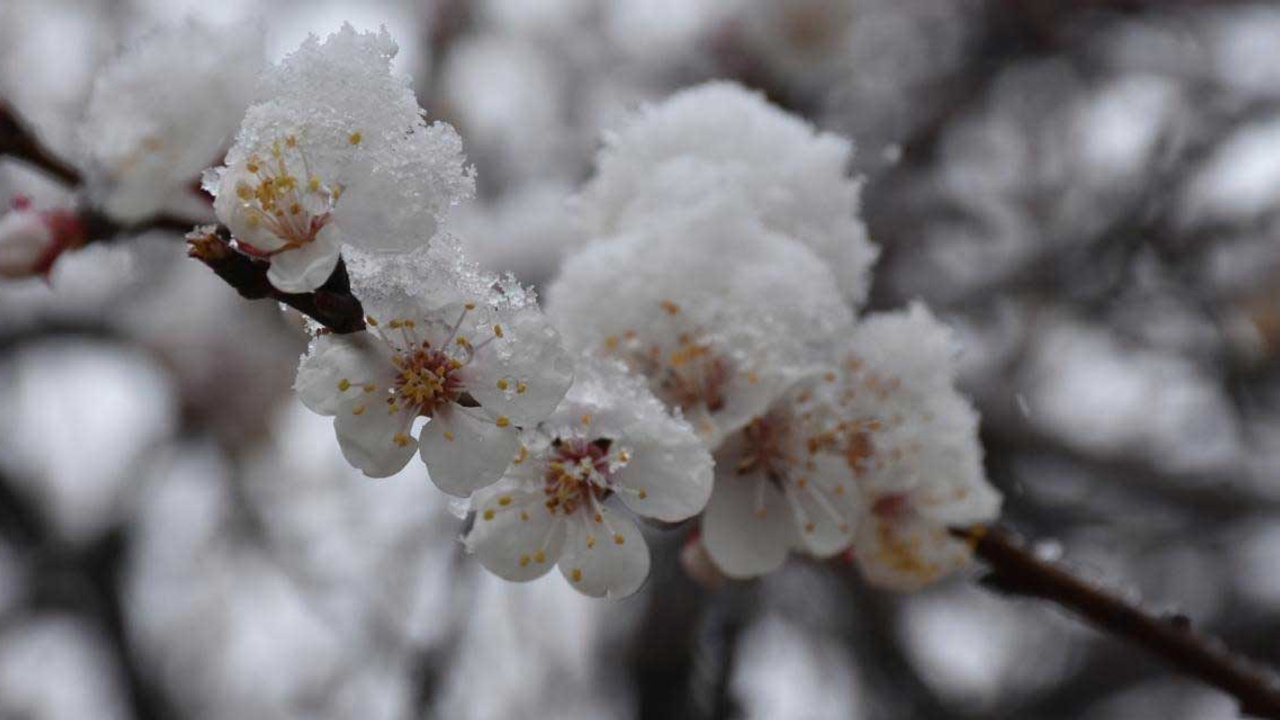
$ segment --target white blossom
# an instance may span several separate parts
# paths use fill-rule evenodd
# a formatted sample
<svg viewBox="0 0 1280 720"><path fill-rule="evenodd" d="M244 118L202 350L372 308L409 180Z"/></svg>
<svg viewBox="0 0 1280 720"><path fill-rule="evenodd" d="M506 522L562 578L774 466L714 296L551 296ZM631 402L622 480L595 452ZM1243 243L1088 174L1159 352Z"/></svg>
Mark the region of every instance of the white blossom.
<svg viewBox="0 0 1280 720"><path fill-rule="evenodd" d="M79 134L92 198L111 216L125 222L138 221L192 198L202 171L212 163L220 162L254 93L256 78L265 65L262 31L242 25L219 27L191 20L174 27L158 29L138 40L108 64L97 78Z"/></svg>
<svg viewBox="0 0 1280 720"><path fill-rule="evenodd" d="M762 574L779 566L792 549L825 558L849 547L870 582L899 589L915 589L966 564L970 555L968 546L948 531L988 522L998 515L1001 495L985 481L975 411L953 387L955 351L949 331L919 303L907 311L870 316L854 331L837 367L796 386L789 395L724 444L717 454L717 483L703 520L703 540L712 559L727 574L740 577Z"/></svg>
<svg viewBox="0 0 1280 720"><path fill-rule="evenodd" d="M497 480L518 452L517 428L537 423L555 408L572 381L572 364L530 294L511 281L479 273L462 259L455 244L443 237L427 248L395 259L356 254L351 255L352 284L370 314L368 332L345 335L320 334L299 367L296 387L303 402L315 412L334 416L337 438L348 461L371 477L385 477L401 470L418 449L437 487L460 497ZM414 425L420 416L430 419L416 439Z"/></svg>
<svg viewBox="0 0 1280 720"><path fill-rule="evenodd" d="M729 577L751 577L767 573L780 567L791 550L801 550L822 558L847 550L864 514L863 498L857 487L854 474L838 446L845 440L828 396L831 373L824 373L820 379L806 380L736 434L727 439L716 455L716 486L702 522L702 540L714 563Z"/></svg>
<svg viewBox="0 0 1280 720"><path fill-rule="evenodd" d="M405 251L428 243L447 210L472 192L474 181L462 155L460 137L447 123L427 125L405 78L391 75L390 64L398 48L387 33L357 33L349 24L322 43L314 36L262 77L261 100L250 107L224 167L207 174L204 187L216 196L215 209L220 220L228 226L243 251L272 259L268 276L274 287L287 292L313 291L330 277L344 245L370 250Z"/></svg>
<svg viewBox="0 0 1280 720"><path fill-rule="evenodd" d="M596 235L608 235L649 223L654 214L664 215L682 204L699 202L710 191L737 193L769 230L804 242L832 266L845 297L856 304L864 301L870 285L869 271L878 254L859 216L860 181L846 175L852 155L852 143L836 135L816 131L811 124L769 104L763 96L732 83L715 82L678 92L663 102L649 107L611 136L599 156L597 174L582 192L580 211L588 230Z"/></svg>
<svg viewBox="0 0 1280 720"><path fill-rule="evenodd" d="M640 379L629 375L621 363L585 358L579 363L575 382L559 409L541 425L524 431L518 455L502 481L477 493L472 502L478 514L465 543L487 569L508 580L525 581L542 576L556 563L566 579L583 594L619 598L633 594L647 578L650 562L648 548L635 522L611 510L604 502L615 495L633 513L664 522L678 522L699 513L707 502L712 482L712 460L691 427L679 415L671 416Z"/></svg>
<svg viewBox="0 0 1280 720"><path fill-rule="evenodd" d="M64 250L84 244L84 227L74 211L67 209L36 210L25 197L14 201L12 210L0 217L0 277L19 278L41 275L47 276L54 263Z"/></svg>
<svg viewBox="0 0 1280 720"><path fill-rule="evenodd" d="M549 288L548 310L572 350L597 350L621 359L649 380L654 393L670 407L680 407L711 448L765 410L778 395L817 364L824 348L850 331L853 322L851 309L843 302L830 269L804 245L768 230L733 194L711 194L702 201L615 236L595 241L569 257L559 278Z"/></svg>

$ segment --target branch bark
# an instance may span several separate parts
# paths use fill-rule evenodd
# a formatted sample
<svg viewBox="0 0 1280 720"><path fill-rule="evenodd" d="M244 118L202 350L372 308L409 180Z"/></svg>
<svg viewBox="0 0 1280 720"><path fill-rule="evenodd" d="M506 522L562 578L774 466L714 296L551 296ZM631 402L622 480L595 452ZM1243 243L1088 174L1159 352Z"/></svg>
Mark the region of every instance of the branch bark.
<svg viewBox="0 0 1280 720"><path fill-rule="evenodd" d="M996 528L954 531L974 544L975 554L992 569L987 584L1004 592L1047 600L1085 619L1101 630L1134 643L1159 656L1186 674L1193 676L1231 695L1239 702L1241 713L1280 720L1280 677L1269 669L1232 652L1219 639L1195 630L1187 617L1180 615L1157 616L1075 576L1059 564L1039 559L1025 544L1008 531Z"/></svg>
<svg viewBox="0 0 1280 720"><path fill-rule="evenodd" d="M68 185L80 185L83 179L79 170L52 152L39 140L37 136L18 116L7 103L0 99L0 156L9 156L31 165L57 178Z"/></svg>

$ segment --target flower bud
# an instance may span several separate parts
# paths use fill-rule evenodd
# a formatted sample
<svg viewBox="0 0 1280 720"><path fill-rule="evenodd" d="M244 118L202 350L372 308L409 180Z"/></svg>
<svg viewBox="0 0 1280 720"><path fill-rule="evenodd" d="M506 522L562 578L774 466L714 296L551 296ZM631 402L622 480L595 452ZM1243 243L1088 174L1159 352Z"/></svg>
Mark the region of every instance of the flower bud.
<svg viewBox="0 0 1280 720"><path fill-rule="evenodd" d="M12 210L0 219L0 277L19 278L37 275L46 276L59 255L66 249L82 245L84 241L84 227L76 212L64 209L44 211L33 210L27 198L21 197L14 201Z"/></svg>

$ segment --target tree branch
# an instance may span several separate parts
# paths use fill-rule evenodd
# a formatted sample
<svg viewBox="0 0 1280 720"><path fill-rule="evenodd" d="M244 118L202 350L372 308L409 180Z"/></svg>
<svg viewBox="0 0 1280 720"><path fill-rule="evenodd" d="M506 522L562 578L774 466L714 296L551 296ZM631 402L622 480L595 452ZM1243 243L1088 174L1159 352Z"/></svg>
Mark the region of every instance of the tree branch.
<svg viewBox="0 0 1280 720"><path fill-rule="evenodd" d="M22 122L6 102L0 99L0 156L9 156L31 165L57 178L68 185L80 185L83 179L81 174L76 168L53 153L40 141L35 133Z"/></svg>
<svg viewBox="0 0 1280 720"><path fill-rule="evenodd" d="M366 328L363 309L359 300L351 293L350 284L344 261L340 259L332 275L320 288L311 293L293 294L280 291L271 284L267 276L270 263L237 252L230 246L230 237L225 228L206 226L195 230L187 235L189 256L203 262L243 297L250 300L269 298L290 306L315 320L339 335L361 331Z"/></svg>
<svg viewBox="0 0 1280 720"><path fill-rule="evenodd" d="M1022 541L1004 529L973 529L954 533L972 542L976 554L992 569L987 584L1001 591L1050 601L1084 618L1103 631L1142 646L1179 669L1235 697L1243 713L1265 718L1280 719L1280 677L1271 670L1232 652L1216 638L1193 630L1189 619L1181 615L1157 616L1075 576L1058 564L1038 559Z"/></svg>

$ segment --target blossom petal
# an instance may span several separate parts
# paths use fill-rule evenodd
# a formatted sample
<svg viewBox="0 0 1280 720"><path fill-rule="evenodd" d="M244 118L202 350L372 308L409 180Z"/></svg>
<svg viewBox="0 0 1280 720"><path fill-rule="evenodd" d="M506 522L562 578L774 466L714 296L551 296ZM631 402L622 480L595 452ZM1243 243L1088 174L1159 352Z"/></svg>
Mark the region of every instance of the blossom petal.
<svg viewBox="0 0 1280 720"><path fill-rule="evenodd" d="M499 480L515 456L519 443L515 429L498 427L495 423L477 418L457 408L449 408L440 412L430 421L422 432L421 443L421 457L426 464L432 480L439 489L452 495L464 497Z"/></svg>
<svg viewBox="0 0 1280 720"><path fill-rule="evenodd" d="M273 252L284 246L284 241L269 230L260 221L259 212L251 207L238 193L238 186L243 185L255 188L260 180L242 166L238 165L226 169L221 175L214 203L214 209L217 216L228 228L233 236L238 240L261 252Z"/></svg>
<svg viewBox="0 0 1280 720"><path fill-rule="evenodd" d="M781 566L794 542L794 533L791 513L779 490L762 477L726 474L717 477L712 495L702 521L703 542L716 565L727 575L738 578L754 577L774 570Z"/></svg>
<svg viewBox="0 0 1280 720"><path fill-rule="evenodd" d="M559 563L561 572L574 588L589 596L619 599L632 595L642 586L648 575L651 561L648 546L633 520L603 511L599 523L580 516L568 522L568 535Z"/></svg>
<svg viewBox="0 0 1280 720"><path fill-rule="evenodd" d="M272 257L267 276L272 285L280 291L290 293L300 293L311 292L323 285L332 274L340 258L339 248L332 238L330 228L326 228L311 242L301 247L286 250Z"/></svg>
<svg viewBox="0 0 1280 720"><path fill-rule="evenodd" d="M863 511L862 495L856 491L853 484L854 480L842 458L820 453L812 458L813 470L803 483L795 480L786 486L787 499L796 518L798 541L805 551L817 557L829 557L848 548L852 542Z"/></svg>
<svg viewBox="0 0 1280 720"><path fill-rule="evenodd" d="M619 493L624 503L637 514L666 522L676 522L692 517L704 509L711 495L713 482L713 461L704 446L691 433L680 442L665 446L653 444L639 445L631 451L628 464L616 473L615 481L626 490Z"/></svg>
<svg viewBox="0 0 1280 720"><path fill-rule="evenodd" d="M503 339L492 342L466 369L465 377L468 390L489 412L506 415L519 425L533 425L545 418L556 408L573 382L574 372L572 358L562 346L559 335L541 313L531 311L520 314L502 329Z"/></svg>
<svg viewBox="0 0 1280 720"><path fill-rule="evenodd" d="M903 591L917 590L965 566L971 558L971 550L966 543L951 536L945 527L930 523L912 514L894 519L870 518L860 524L854 545L854 555L862 572L869 582L877 586Z"/></svg>
<svg viewBox="0 0 1280 720"><path fill-rule="evenodd" d="M413 455L414 443L410 435L413 416L405 411L390 411L382 399L386 396L376 393L366 393L361 390L342 398L338 404L334 425L340 447L347 461L370 477L388 477L402 469Z"/></svg>
<svg viewBox="0 0 1280 720"><path fill-rule="evenodd" d="M533 491L490 488L477 495L475 522L464 540L467 549L475 554L485 568L506 580L521 582L531 580L546 574L559 557L565 536L565 523L543 505L541 495Z"/></svg>
<svg viewBox="0 0 1280 720"><path fill-rule="evenodd" d="M384 388L390 385L392 367L366 335L344 336L325 334L315 339L309 352L303 359L299 367L294 386L303 404L317 414L332 416L336 414L339 402L345 396L353 396L362 392L362 384L372 381L381 383Z"/></svg>

